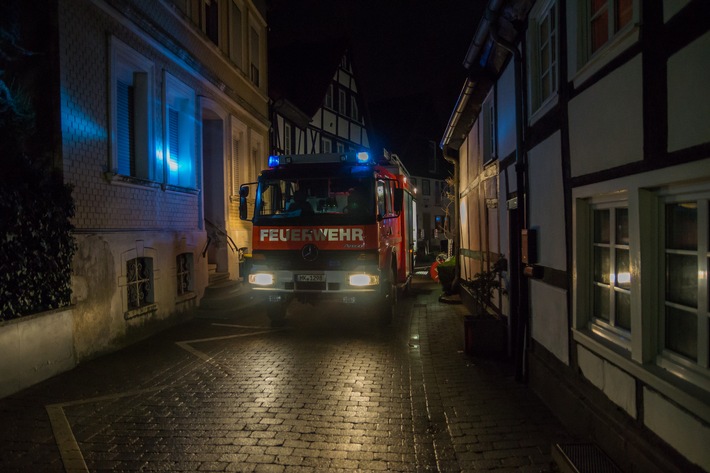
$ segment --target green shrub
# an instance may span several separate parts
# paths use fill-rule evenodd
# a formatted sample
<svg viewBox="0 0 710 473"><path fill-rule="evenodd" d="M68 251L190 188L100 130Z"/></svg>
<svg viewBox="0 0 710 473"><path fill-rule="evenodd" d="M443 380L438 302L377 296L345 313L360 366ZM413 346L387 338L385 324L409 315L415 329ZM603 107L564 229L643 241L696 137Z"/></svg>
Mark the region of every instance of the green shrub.
<svg viewBox="0 0 710 473"><path fill-rule="evenodd" d="M75 250L71 220L74 215L74 204L71 195L71 187L63 183L63 179L52 163L52 143L45 139L48 133L38 134L35 125L35 115L30 94L8 85L0 67L0 155L3 170L0 174L0 321L69 305L71 297L71 263ZM0 46L0 58L19 61L25 56L24 52L11 41L0 45L9 47L7 52ZM0 36L13 38L0 28Z"/></svg>

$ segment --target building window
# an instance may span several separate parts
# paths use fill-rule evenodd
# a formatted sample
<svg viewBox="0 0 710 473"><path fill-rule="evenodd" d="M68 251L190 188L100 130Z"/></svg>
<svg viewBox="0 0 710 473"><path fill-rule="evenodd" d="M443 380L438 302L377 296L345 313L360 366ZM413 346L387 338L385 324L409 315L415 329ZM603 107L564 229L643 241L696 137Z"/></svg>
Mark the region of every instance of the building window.
<svg viewBox="0 0 710 473"><path fill-rule="evenodd" d="M321 140L321 144L322 152L325 153L331 153L332 151L332 142L330 139L326 138L322 138Z"/></svg>
<svg viewBox="0 0 710 473"><path fill-rule="evenodd" d="M494 103L494 93L492 91L484 102L482 107L483 127L483 134L482 138L483 144L483 151L484 161L487 162L495 158L496 154L496 117Z"/></svg>
<svg viewBox="0 0 710 473"><path fill-rule="evenodd" d="M243 53L242 47L243 43L243 28L242 24L243 20L242 10L240 5L236 1L232 0L230 4L230 19L229 42L229 55L232 62L241 69L243 65L242 57Z"/></svg>
<svg viewBox="0 0 710 473"><path fill-rule="evenodd" d="M112 145L112 159L111 168L114 173L146 180L154 178L155 169L151 106L153 99L154 67L152 62L113 37L111 43L112 58L111 71L111 123L113 140Z"/></svg>
<svg viewBox="0 0 710 473"><path fill-rule="evenodd" d="M557 10L555 1L548 1L537 4L530 16L531 20L529 36L530 48L531 88L531 111L536 111L557 92L558 83L557 62Z"/></svg>
<svg viewBox="0 0 710 473"><path fill-rule="evenodd" d="M219 45L219 7L218 0L202 0L201 23L202 30L205 34L214 44Z"/></svg>
<svg viewBox="0 0 710 473"><path fill-rule="evenodd" d="M193 292L193 253L181 253L176 256L176 261L177 295L182 296Z"/></svg>
<svg viewBox="0 0 710 473"><path fill-rule="evenodd" d="M679 365L700 366L706 370L710 365L710 311L709 307L710 295L707 276L710 259L710 215L707 195L702 198L678 197L664 200L663 207L664 225L662 270L660 272L663 278L663 298L661 332L661 339L663 355Z"/></svg>
<svg viewBox="0 0 710 473"><path fill-rule="evenodd" d="M329 84L328 89L326 93L324 105L325 107L330 109L334 109L333 98L334 98L333 83Z"/></svg>
<svg viewBox="0 0 710 473"><path fill-rule="evenodd" d="M629 230L628 209L617 204L595 206L592 211L592 285L591 292L592 296L591 321L593 330L610 332L613 336L628 340L631 332L631 314L630 301L631 277L629 253Z"/></svg>
<svg viewBox="0 0 710 473"><path fill-rule="evenodd" d="M436 180L438 181L434 181L434 186L435 188L434 193L435 205L441 205L442 201L442 196L443 186L440 185L440 181Z"/></svg>
<svg viewBox="0 0 710 473"><path fill-rule="evenodd" d="M146 257L137 257L127 261L126 271L127 279L127 302L129 311L150 305L154 302L153 281L153 262L152 258Z"/></svg>
<svg viewBox="0 0 710 473"><path fill-rule="evenodd" d="M345 153L346 151L345 145L344 144L340 142L336 142L336 152L339 153Z"/></svg>
<svg viewBox="0 0 710 473"><path fill-rule="evenodd" d="M196 123L195 119L196 107L195 92L186 85L169 74L165 72L165 115L167 136L165 140L166 147L164 151L168 184L188 188L197 188L195 170L197 166L196 157Z"/></svg>
<svg viewBox="0 0 710 473"><path fill-rule="evenodd" d="M422 179L422 195L427 196L431 195L430 194L430 180L428 179Z"/></svg>
<svg viewBox="0 0 710 473"><path fill-rule="evenodd" d="M260 34L256 27L252 26L250 28L250 79L258 88L260 85L260 53L261 55Z"/></svg>
<svg viewBox="0 0 710 473"><path fill-rule="evenodd" d="M359 111L356 98L357 97L353 96L351 98L351 118L356 121L359 121L360 117L359 116Z"/></svg>
<svg viewBox="0 0 710 473"><path fill-rule="evenodd" d="M290 123L284 123L284 154L292 154L292 128Z"/></svg>
<svg viewBox="0 0 710 473"><path fill-rule="evenodd" d="M339 99L338 110L341 115L347 115L347 110L346 93L343 89L339 89Z"/></svg>
<svg viewBox="0 0 710 473"><path fill-rule="evenodd" d="M589 5L590 9L589 28L590 38L589 42L590 48L590 54L593 54L608 42L611 38L625 27L630 24L633 17L633 0L590 0Z"/></svg>

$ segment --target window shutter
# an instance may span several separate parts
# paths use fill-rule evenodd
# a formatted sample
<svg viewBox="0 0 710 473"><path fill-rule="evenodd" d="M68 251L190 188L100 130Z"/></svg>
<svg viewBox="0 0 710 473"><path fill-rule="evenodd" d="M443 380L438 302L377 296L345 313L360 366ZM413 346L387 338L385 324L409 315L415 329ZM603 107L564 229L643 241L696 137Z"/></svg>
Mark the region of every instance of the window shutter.
<svg viewBox="0 0 710 473"><path fill-rule="evenodd" d="M116 117L117 121L116 128L117 134L116 138L117 142L117 162L119 174L132 176L135 175L135 149L134 116L135 112L133 87L125 82L117 81L117 110Z"/></svg>

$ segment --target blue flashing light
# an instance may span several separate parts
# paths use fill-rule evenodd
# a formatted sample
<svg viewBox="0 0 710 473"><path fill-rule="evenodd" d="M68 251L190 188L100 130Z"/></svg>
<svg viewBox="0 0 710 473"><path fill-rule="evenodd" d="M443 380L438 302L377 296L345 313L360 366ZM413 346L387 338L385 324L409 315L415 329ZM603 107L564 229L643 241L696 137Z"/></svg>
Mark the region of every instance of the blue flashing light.
<svg viewBox="0 0 710 473"><path fill-rule="evenodd" d="M268 167L273 168L273 167L277 167L280 163L280 159L279 156L275 156L271 155L273 156L269 156L268 161Z"/></svg>
<svg viewBox="0 0 710 473"><path fill-rule="evenodd" d="M357 162L360 163L365 163L369 162L370 156L369 158L369 153L365 152L358 152L356 156Z"/></svg>

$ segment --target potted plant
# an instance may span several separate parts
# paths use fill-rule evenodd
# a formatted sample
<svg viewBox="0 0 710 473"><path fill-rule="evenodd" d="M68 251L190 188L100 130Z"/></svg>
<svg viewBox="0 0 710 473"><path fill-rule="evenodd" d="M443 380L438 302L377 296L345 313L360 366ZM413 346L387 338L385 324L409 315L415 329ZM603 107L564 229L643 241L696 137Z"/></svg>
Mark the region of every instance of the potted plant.
<svg viewBox="0 0 710 473"><path fill-rule="evenodd" d="M497 314L489 310L495 292L504 293L505 289L501 285L500 273L506 268L506 260L501 258L488 270L476 274L472 280L462 280L460 283L462 287L462 299L469 299L472 314L465 316L464 322L465 342L465 352L470 355L504 355L507 350L507 326L505 321Z"/></svg>

